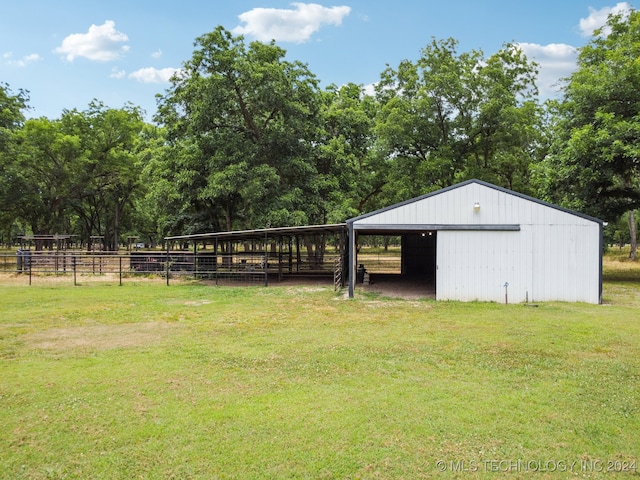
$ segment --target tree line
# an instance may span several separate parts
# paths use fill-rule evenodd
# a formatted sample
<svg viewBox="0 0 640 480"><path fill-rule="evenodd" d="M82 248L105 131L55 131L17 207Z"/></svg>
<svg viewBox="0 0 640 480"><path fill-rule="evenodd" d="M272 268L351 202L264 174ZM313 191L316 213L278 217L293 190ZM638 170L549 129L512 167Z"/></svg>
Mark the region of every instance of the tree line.
<svg viewBox="0 0 640 480"><path fill-rule="evenodd" d="M628 223L628 237L635 249L636 209L640 208L640 63L640 15L633 10L628 16L612 16L579 53L577 70L566 80L559 100L540 102L536 85L538 66L509 42L490 57L479 50L460 52L455 39L431 39L416 60L385 67L372 93L353 83L321 89L317 78L304 63L286 60L286 51L274 43L248 42L220 27L196 39L193 55L171 81L170 87L157 97L158 109L152 123L146 122L139 106L109 107L96 100L84 110L64 110L59 119L27 118L29 93L0 83L0 235L7 242L19 234L73 234L87 244L95 236L104 237L106 249L116 250L125 236L138 235L145 244L160 241L164 236L240 229L342 222L361 213L404 200L474 177L596 216L610 223L609 234L621 240L621 218Z"/></svg>

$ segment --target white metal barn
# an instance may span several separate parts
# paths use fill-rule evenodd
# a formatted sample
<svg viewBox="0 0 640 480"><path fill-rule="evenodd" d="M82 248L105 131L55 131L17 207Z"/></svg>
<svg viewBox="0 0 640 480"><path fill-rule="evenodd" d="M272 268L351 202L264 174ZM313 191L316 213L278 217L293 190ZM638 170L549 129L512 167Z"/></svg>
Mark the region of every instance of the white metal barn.
<svg viewBox="0 0 640 480"><path fill-rule="evenodd" d="M348 220L349 244L349 295L353 297L357 262L358 235L398 235L402 237L403 274L412 272L430 276L435 280L436 300L483 301L505 302L507 293L509 302L559 301L600 303L602 290L602 221L531 197L478 180L470 180L429 194Z"/></svg>

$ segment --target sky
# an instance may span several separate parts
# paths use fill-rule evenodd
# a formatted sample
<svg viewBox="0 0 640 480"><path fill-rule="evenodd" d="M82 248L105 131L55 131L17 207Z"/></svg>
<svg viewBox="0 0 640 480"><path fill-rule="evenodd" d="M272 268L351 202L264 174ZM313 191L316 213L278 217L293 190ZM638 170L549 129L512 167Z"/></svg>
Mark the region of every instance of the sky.
<svg viewBox="0 0 640 480"><path fill-rule="evenodd" d="M287 51L287 60L304 62L323 87L351 82L369 87L379 80L381 72L388 66L395 67L404 59L417 60L422 49L434 39L456 39L459 53L481 49L487 58L507 43L517 43L529 58L540 65L538 85L542 99L558 96L558 79L568 76L575 68L578 49L593 39L593 30L603 25L609 13L621 13L635 7L632 3L602 0L320 0L315 2L267 0L0 0L0 83L7 84L14 94L21 89L29 91L30 110L25 112L27 117L59 118L65 109L85 110L93 98L114 109L131 103L144 109L146 120L152 121L159 95L165 94L170 85L169 78L193 54L195 38L221 26L248 41L274 41Z"/></svg>

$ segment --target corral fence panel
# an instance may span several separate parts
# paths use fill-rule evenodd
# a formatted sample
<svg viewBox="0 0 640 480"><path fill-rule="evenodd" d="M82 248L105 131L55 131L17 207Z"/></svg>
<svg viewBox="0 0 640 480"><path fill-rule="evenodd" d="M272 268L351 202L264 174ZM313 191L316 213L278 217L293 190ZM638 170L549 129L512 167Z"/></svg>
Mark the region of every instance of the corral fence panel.
<svg viewBox="0 0 640 480"><path fill-rule="evenodd" d="M39 279L53 276L67 278L76 284L84 277L90 276L96 278L102 277L106 280L117 280L121 285L124 279L139 276L161 276L169 282L171 278L186 277L210 281L216 284L233 282L246 284L267 285L270 278L280 280L286 277L332 275L335 271L336 259L329 255L320 263L315 259L302 259L293 263L285 256L267 252L242 252L231 254L222 254L209 251L194 252L186 251L137 251L124 254L101 252L71 251L47 251L19 250L14 254L8 253L0 254L0 273L13 274L29 280L29 284Z"/></svg>

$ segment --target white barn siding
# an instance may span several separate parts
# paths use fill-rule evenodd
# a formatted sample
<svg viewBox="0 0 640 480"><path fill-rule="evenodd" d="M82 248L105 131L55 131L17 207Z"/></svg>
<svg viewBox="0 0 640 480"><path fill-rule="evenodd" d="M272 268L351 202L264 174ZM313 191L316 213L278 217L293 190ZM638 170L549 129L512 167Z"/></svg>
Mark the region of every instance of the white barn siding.
<svg viewBox="0 0 640 480"><path fill-rule="evenodd" d="M561 300L574 302L579 301L593 303L598 303L599 297L599 249L599 225L551 225L540 225L532 231L533 241L535 245L533 267L533 276L535 288L533 292L533 300L538 301Z"/></svg>
<svg viewBox="0 0 640 480"><path fill-rule="evenodd" d="M436 296L438 300L485 301L505 302L505 283L509 284L507 292L509 302L525 302L528 294L531 299L532 271L531 267L532 255L523 255L529 248L528 236L516 231L443 231L438 233L436 284Z"/></svg>
<svg viewBox="0 0 640 480"><path fill-rule="evenodd" d="M549 301L558 300L576 302L599 303L599 266L598 262L599 232L598 227L572 226L523 226L520 231L509 232L491 231L442 231L438 233L437 243L436 299L440 300L481 301L505 302L504 283L508 282L508 301L516 303L528 301Z"/></svg>
<svg viewBox="0 0 640 480"><path fill-rule="evenodd" d="M436 295L438 300L487 301L505 302L505 282L509 282L508 293L509 302L562 300L598 303L600 299L601 269L600 223L595 219L577 214L477 181L470 181L396 206L354 219L353 226L354 230L379 229L417 230L421 228L437 230L437 246ZM517 227L519 231L504 231L504 227ZM473 207L477 201L481 205L478 212ZM476 226L488 230L474 230Z"/></svg>

